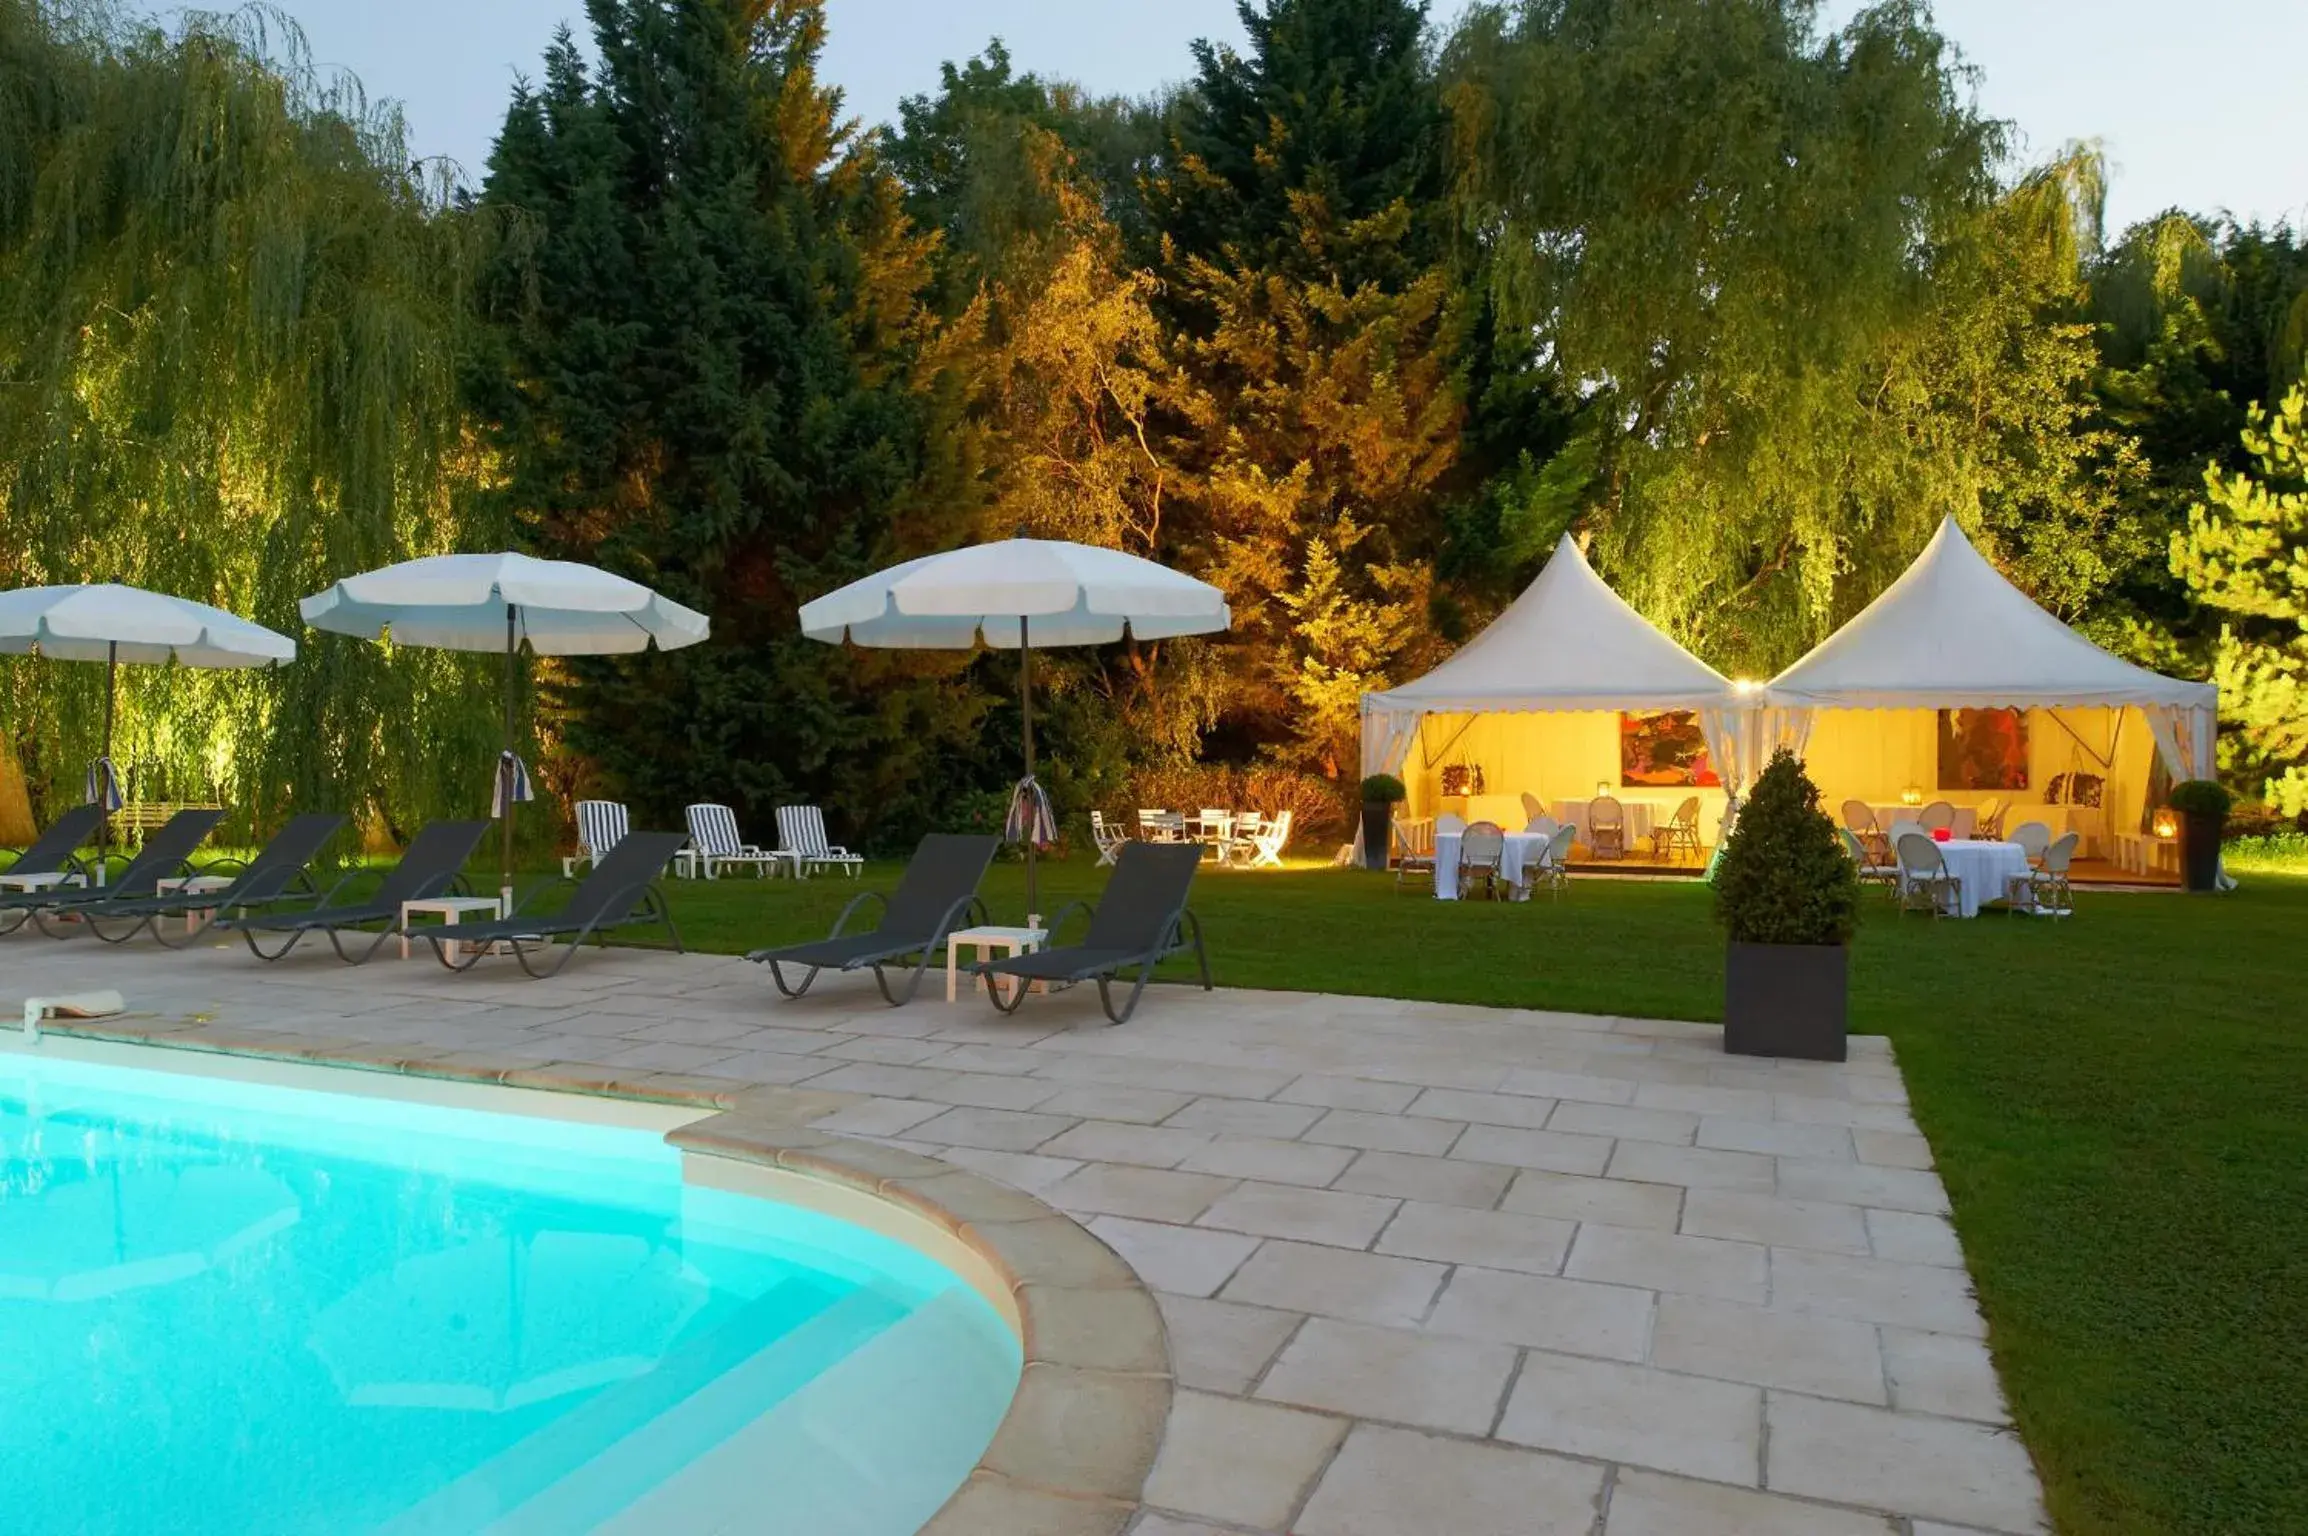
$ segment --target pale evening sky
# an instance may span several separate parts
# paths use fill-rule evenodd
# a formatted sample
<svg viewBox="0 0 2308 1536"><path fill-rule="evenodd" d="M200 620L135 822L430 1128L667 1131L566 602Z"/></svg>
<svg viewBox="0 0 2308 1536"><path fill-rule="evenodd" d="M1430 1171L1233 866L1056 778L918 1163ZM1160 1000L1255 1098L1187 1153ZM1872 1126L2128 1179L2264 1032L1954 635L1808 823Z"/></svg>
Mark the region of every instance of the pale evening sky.
<svg viewBox="0 0 2308 1536"><path fill-rule="evenodd" d="M2308 57L2308 4L2300 0L2200 0L2181 8L2166 0L1938 0L1938 23L1980 70L1982 105L2019 125L2028 159L2045 157L2073 138L2100 138L2111 160L2110 230L2173 205L2266 220L2308 221L2308 92L2298 88L2298 61ZM845 90L850 112L869 121L893 120L901 96L933 90L940 61L965 57L999 34L1021 68L1078 81L1095 92L1142 94L1189 73L1189 39L1241 40L1232 0L830 0L825 74ZM581 0L274 0L304 27L317 61L351 68L371 93L403 102L417 153L453 156L477 184L516 73L533 76L554 26L567 19L583 34ZM1825 0L1829 23L1856 11L1860 0ZM1467 0L1432 0L1437 20L1455 17Z"/></svg>

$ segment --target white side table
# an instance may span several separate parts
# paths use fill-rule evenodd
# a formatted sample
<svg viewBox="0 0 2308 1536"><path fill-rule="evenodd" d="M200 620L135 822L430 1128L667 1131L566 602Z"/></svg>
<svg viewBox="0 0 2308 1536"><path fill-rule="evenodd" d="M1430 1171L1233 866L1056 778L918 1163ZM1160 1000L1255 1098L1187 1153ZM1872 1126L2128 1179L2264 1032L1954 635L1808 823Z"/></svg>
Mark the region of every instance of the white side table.
<svg viewBox="0 0 2308 1536"><path fill-rule="evenodd" d="M960 946L969 945L973 951L973 960L983 960L992 950L999 949L1007 956L1038 951L1049 936L1047 930L1030 927L981 926L950 933L948 937L946 975L947 1001L958 1001L958 976L957 953ZM989 988L995 984L994 978L988 977Z"/></svg>
<svg viewBox="0 0 2308 1536"><path fill-rule="evenodd" d="M18 874L0 872L0 890L27 892L46 890L68 886L77 887L85 884L84 876L61 871Z"/></svg>
<svg viewBox="0 0 2308 1536"><path fill-rule="evenodd" d="M227 889L235 883L237 877L208 875L199 876L162 878L155 883L156 894L200 894ZM185 931L189 934L199 931L196 919L203 913L214 909L187 908L185 912Z"/></svg>
<svg viewBox="0 0 2308 1536"><path fill-rule="evenodd" d="M454 924L467 914L486 914L492 917L503 917L504 908L500 898L493 896L445 896L404 902L400 910L399 932L400 957L407 960L410 952L409 930L411 918L418 914L436 916L447 924ZM449 958L456 958L457 944L451 943Z"/></svg>

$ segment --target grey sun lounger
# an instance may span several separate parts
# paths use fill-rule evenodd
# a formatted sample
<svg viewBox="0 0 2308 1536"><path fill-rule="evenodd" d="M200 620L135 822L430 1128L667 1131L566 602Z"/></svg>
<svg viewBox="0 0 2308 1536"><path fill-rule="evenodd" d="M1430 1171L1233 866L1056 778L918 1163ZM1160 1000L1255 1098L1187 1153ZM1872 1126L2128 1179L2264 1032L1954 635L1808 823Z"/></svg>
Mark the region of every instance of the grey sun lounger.
<svg viewBox="0 0 2308 1536"><path fill-rule="evenodd" d="M921 840L896 889L885 898L879 892L863 892L844 906L827 939L754 950L746 958L769 965L778 991L793 999L805 994L821 969L853 970L871 966L884 999L894 1007L911 999L948 934L974 911L982 922L984 909L977 890L1000 844L996 837L932 833ZM869 899L884 903L879 925L869 932L843 933L851 917ZM893 992L884 968L910 957L916 957L902 992ZM807 968L797 984L788 983L780 967L786 964Z"/></svg>
<svg viewBox="0 0 2308 1536"><path fill-rule="evenodd" d="M996 1007L1005 1014L1016 1011L1034 981L1062 983L1096 979L1104 1012L1114 1024L1124 1023L1132 1015L1157 963L1190 947L1196 957L1203 990L1213 989L1199 922L1185 903L1203 852L1199 844L1158 844L1132 841L1122 848L1102 899L1098 904L1073 903L1048 923L1052 937L1077 907L1090 912L1090 926L1081 943L980 963L975 969L989 978L989 992ZM1120 971L1134 966L1138 971L1126 1004L1116 1013L1109 988ZM994 977L1018 979L1006 1001Z"/></svg>
<svg viewBox="0 0 2308 1536"><path fill-rule="evenodd" d="M486 820L435 822L421 829L376 889L366 897L348 900L348 891L373 873L364 869L344 876L308 910L223 916L213 925L221 931L238 932L258 958L272 962L286 956L307 934L325 933L338 956L348 964L361 965L398 931L403 903L446 894L459 880L462 867L478 848L492 823ZM346 936L368 941L347 951ZM278 947L267 951L259 938L278 940Z"/></svg>
<svg viewBox="0 0 2308 1536"><path fill-rule="evenodd" d="M421 929L442 964L459 971L470 969L493 944L507 944L526 973L539 979L557 975L587 938L600 938L615 930L641 926L665 928L677 953L683 948L657 880L688 839L685 833L630 832L597 861L582 881L563 880L545 888L576 887L560 911ZM531 966L527 944L548 944L553 938L566 938L560 958L545 970Z"/></svg>
<svg viewBox="0 0 2308 1536"><path fill-rule="evenodd" d="M259 908L318 899L309 869L325 845L343 829L348 819L340 814L320 813L294 816L249 861L224 860L207 867L213 875L238 866L231 885L199 893L184 891L144 896L122 893L106 899L81 904L74 910L93 934L107 943L123 943L147 927L164 947L183 948L205 931L219 911ZM173 938L164 917L208 912L210 920L188 926L184 933ZM107 925L123 918L129 925L116 931Z"/></svg>
<svg viewBox="0 0 2308 1536"><path fill-rule="evenodd" d="M92 840L100 823L102 813L94 804L84 804L65 811L36 839L19 853L13 863L0 870L0 875L35 875L83 873L83 867L76 856L77 850Z"/></svg>
<svg viewBox="0 0 2308 1536"><path fill-rule="evenodd" d="M59 937L71 931L50 929L46 920L94 903L158 896L158 881L190 872L189 858L226 814L220 809L182 810L148 836L119 878L108 886L59 888L30 893L0 892L0 920L17 913L7 932L22 924L26 914L46 932Z"/></svg>

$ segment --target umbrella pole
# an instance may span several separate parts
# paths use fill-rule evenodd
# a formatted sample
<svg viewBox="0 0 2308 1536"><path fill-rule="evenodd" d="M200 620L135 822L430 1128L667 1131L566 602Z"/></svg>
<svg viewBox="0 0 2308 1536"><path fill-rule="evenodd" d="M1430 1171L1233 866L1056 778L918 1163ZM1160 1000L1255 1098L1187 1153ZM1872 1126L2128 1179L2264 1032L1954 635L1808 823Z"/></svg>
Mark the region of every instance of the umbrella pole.
<svg viewBox="0 0 2308 1536"><path fill-rule="evenodd" d="M497 766L501 809L501 875L500 914L510 915L513 905L513 824L515 812L513 776L510 762L502 756ZM516 605L509 602L506 607L506 639L503 714L504 753L514 752L515 672L517 653Z"/></svg>
<svg viewBox="0 0 2308 1536"><path fill-rule="evenodd" d="M114 728L117 660L117 640L108 643L107 684L103 731L103 741L96 797L100 812L98 824L98 856L95 882L101 886L106 883L106 864L108 853L109 818L112 812L109 802L109 762Z"/></svg>
<svg viewBox="0 0 2308 1536"><path fill-rule="evenodd" d="M1031 780L1035 773L1035 755L1033 729L1031 653L1028 618L1020 615L1021 688L1024 735L1024 760L1026 777ZM1028 826L1025 845L1028 927L1039 925L1037 887L1035 834L1039 826Z"/></svg>

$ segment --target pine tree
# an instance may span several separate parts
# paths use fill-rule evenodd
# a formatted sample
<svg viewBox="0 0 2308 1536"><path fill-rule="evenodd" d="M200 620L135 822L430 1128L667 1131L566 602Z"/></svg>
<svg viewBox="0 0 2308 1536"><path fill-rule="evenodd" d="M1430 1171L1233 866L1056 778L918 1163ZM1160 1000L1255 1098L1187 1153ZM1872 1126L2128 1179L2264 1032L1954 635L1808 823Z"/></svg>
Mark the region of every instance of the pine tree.
<svg viewBox="0 0 2308 1536"><path fill-rule="evenodd" d="M493 295L504 368L480 371L475 390L509 470L505 498L539 548L622 570L713 616L712 642L669 654L571 665L559 698L569 744L588 775L661 822L698 797L732 801L755 824L787 798L815 799L844 827L896 839L927 824L965 766L981 706L976 690L941 687L965 658L835 650L798 635L798 604L895 559L958 542L970 499L958 491L924 364L934 318L924 306L932 242L907 225L897 180L841 126L838 94L815 78L825 24L819 0L710 0L670 7L644 0L588 0L599 76L564 34L549 52L543 84L517 94L492 159L483 201L519 216L535 233L524 265L504 267Z"/></svg>
<svg viewBox="0 0 2308 1536"><path fill-rule="evenodd" d="M2254 464L2248 472L2206 467L2203 501L2190 508L2188 526L2172 538L2171 568L2223 622L2216 666L2233 767L2263 778L2265 796L2283 815L2308 815L2308 388L2295 384L2274 412L2255 406L2241 439Z"/></svg>
<svg viewBox="0 0 2308 1536"><path fill-rule="evenodd" d="M1239 7L1251 43L1247 55L1198 43L1195 85L1178 106L1172 152L1146 193L1163 241L1161 303L1188 393L1167 434L1186 481L1179 518L1209 577L1227 591L1236 617L1216 712L1232 736L1337 779L1353 771L1354 712L1340 701L1414 671L1429 656L1421 623L1464 413L1462 289L1441 257L1445 119L1424 36L1424 6L1399 0L1274 0Z"/></svg>

